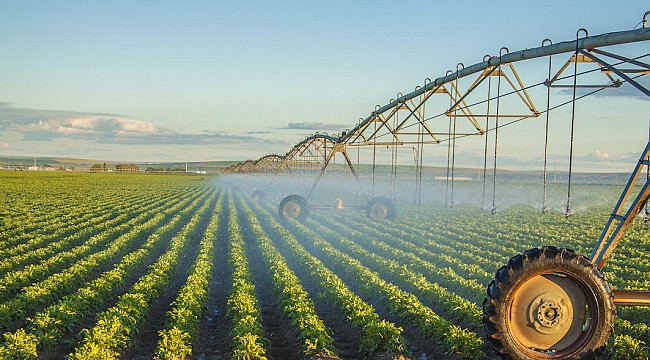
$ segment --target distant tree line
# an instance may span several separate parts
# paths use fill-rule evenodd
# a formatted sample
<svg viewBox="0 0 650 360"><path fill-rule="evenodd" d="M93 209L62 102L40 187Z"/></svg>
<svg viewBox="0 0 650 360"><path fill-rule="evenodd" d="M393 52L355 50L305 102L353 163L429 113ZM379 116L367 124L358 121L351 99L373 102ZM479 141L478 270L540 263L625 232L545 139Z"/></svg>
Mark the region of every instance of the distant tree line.
<svg viewBox="0 0 650 360"><path fill-rule="evenodd" d="M167 168L159 167L147 167L145 171L146 172L185 172L185 168L175 168L165 167Z"/></svg>
<svg viewBox="0 0 650 360"><path fill-rule="evenodd" d="M132 163L126 164L118 164L114 166L107 165L106 162L102 164L95 164L91 166L91 171L108 171L131 172L140 172L138 165Z"/></svg>
<svg viewBox="0 0 650 360"><path fill-rule="evenodd" d="M101 172L104 171L127 172L141 172L140 168L135 164L131 163L127 164L108 165L105 163L101 164L95 164L91 166L91 171ZM154 167L148 166L143 172L164 172L181 173L185 173L186 171L184 167L178 167L174 168L168 167Z"/></svg>
<svg viewBox="0 0 650 360"><path fill-rule="evenodd" d="M94 171L108 171L110 168L110 166L107 166L106 163L102 163L104 164L95 164L91 166L91 170Z"/></svg>

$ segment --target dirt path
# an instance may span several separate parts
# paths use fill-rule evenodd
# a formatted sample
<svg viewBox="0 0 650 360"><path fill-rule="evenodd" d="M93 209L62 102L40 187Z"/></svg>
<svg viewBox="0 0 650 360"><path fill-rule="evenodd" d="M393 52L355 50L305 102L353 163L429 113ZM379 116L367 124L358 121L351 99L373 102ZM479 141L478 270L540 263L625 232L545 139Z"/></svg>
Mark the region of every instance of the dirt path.
<svg viewBox="0 0 650 360"><path fill-rule="evenodd" d="M41 359L62 359L75 349L78 344L79 339L72 335L80 333L82 329L91 328L95 325L97 314L115 305L121 296L127 292L139 279L147 273L149 265L155 262L167 249L172 237L178 233L186 223L182 222L172 229L167 234L161 242L143 262L134 270L129 273L124 282L109 299L105 301L103 305L97 307L93 312L79 320L77 324L68 331L69 336L61 340L56 349L49 349L42 354L39 354Z"/></svg>
<svg viewBox="0 0 650 360"><path fill-rule="evenodd" d="M278 302L278 298L273 292L273 286L270 270L264 263L262 259L261 252L255 241L253 232L248 227L243 216L240 216L240 223L244 240L246 244L246 250L251 272L255 286L255 290L262 313L262 326L266 337L269 341L270 345L267 349L269 358L278 360L301 359L305 359L301 351L301 344L298 340L293 330L289 319L284 318L284 312Z"/></svg>
<svg viewBox="0 0 650 360"><path fill-rule="evenodd" d="M293 259L287 259L289 267L295 272L314 303L318 315L324 322L327 328L332 330L330 333L334 341L333 344L337 351L339 356L344 359L362 359L365 357L359 351L360 330L351 325L346 319L344 314L340 310L335 308L318 295L318 287L303 270L303 266Z"/></svg>
<svg viewBox="0 0 650 360"><path fill-rule="evenodd" d="M324 265L338 275L351 290L365 301L373 306L381 319L385 319L394 323L398 326L404 327L403 336L406 342L408 352L411 354L411 359L437 359L441 358L448 359L457 359L459 358L448 354L433 341L425 336L416 328L409 325L405 325L391 313L382 296L374 293L372 294L365 293L359 285L358 279L346 272L344 268L335 263L324 256L319 256L319 251L309 245L314 243L308 239L300 237L298 233L292 232L303 246L322 261Z"/></svg>
<svg viewBox="0 0 650 360"><path fill-rule="evenodd" d="M215 245L215 250L213 276L210 282L210 296L199 331L200 336L193 350L193 354L198 358L207 360L228 359L230 355L229 349L231 338L229 334L230 330L230 326L226 317L226 308L228 293L230 292L231 274L228 263L228 231L229 211L228 202L224 201L222 207L218 228L217 241Z"/></svg>
<svg viewBox="0 0 650 360"><path fill-rule="evenodd" d="M156 349L159 338L158 332L165 328L166 316L167 312L171 310L171 304L176 298L181 287L185 285L192 265L195 261L198 254L198 248L203 236L203 231L197 231L192 234L186 249L181 255L177 266L171 279L164 292L163 296L155 300L150 306L150 312L134 338L133 345L124 351L124 358L135 359L151 359ZM204 216L202 217L197 229L205 229L210 220L213 210L216 205L216 198L214 198Z"/></svg>
<svg viewBox="0 0 650 360"><path fill-rule="evenodd" d="M269 237L274 240L274 244L278 250L284 257L288 265L300 280L310 297L313 301L318 315L324 322L327 328L332 330L331 334L334 341L333 345L342 359L362 359L364 355L359 352L360 329L357 329L353 326L345 319L345 315L340 310L335 308L318 295L319 291L319 286L312 279L310 275L307 271L307 267L300 263L296 258L291 256L281 241L275 241L280 235L276 232L266 223L262 223L263 228Z"/></svg>

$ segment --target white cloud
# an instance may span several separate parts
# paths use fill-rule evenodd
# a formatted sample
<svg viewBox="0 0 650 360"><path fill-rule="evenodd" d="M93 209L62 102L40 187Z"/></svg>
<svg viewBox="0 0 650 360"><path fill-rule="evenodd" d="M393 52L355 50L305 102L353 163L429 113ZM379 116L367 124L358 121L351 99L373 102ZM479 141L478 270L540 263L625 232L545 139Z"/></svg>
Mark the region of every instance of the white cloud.
<svg viewBox="0 0 650 360"><path fill-rule="evenodd" d="M218 130L211 130L205 129L201 131L205 134L212 134L225 135L232 134L228 131Z"/></svg>
<svg viewBox="0 0 650 360"><path fill-rule="evenodd" d="M87 129L71 126L65 121L50 120L48 121L39 121L35 123L28 124L22 125L16 125L8 129L21 132L42 132L63 135L85 134L95 132L91 129Z"/></svg>
<svg viewBox="0 0 650 360"><path fill-rule="evenodd" d="M34 140L49 141L63 138L67 140L77 139L94 141L95 143L110 144L157 145L155 144L176 145L185 144L189 145L204 144L220 145L227 144L284 144L283 140L272 140L262 139L248 134L242 135L230 134L224 131L216 130L205 130L200 133L185 133L180 130L174 130L155 126L152 122L129 118L123 115L66 111L17 108L8 103L0 103L0 131L10 131L22 135L23 140Z"/></svg>
<svg viewBox="0 0 650 360"><path fill-rule="evenodd" d="M97 123L97 118L95 117L79 117L77 118L73 118L65 120L64 121L63 123L73 128L92 130L96 127Z"/></svg>
<svg viewBox="0 0 650 360"><path fill-rule="evenodd" d="M344 130L350 126L340 124L336 124L317 122L291 122L285 127L281 129L313 130L318 131L337 131Z"/></svg>
<svg viewBox="0 0 650 360"><path fill-rule="evenodd" d="M604 162L602 163L612 162L629 163L635 159L638 159L639 154L631 153L625 153L615 154L595 149L595 150L583 156L579 157L580 160L595 162Z"/></svg>
<svg viewBox="0 0 650 360"><path fill-rule="evenodd" d="M597 159L608 160L610 159L610 157L609 153L605 152L602 152L598 150L595 150L592 154L593 157Z"/></svg>
<svg viewBox="0 0 650 360"><path fill-rule="evenodd" d="M154 134L158 132L158 128L150 122L130 119L116 119L112 121L114 121L118 128L116 132L118 134L127 134L131 133L148 134Z"/></svg>
<svg viewBox="0 0 650 360"><path fill-rule="evenodd" d="M2 141L0 141L0 149L4 150L9 149L10 146L9 143Z"/></svg>

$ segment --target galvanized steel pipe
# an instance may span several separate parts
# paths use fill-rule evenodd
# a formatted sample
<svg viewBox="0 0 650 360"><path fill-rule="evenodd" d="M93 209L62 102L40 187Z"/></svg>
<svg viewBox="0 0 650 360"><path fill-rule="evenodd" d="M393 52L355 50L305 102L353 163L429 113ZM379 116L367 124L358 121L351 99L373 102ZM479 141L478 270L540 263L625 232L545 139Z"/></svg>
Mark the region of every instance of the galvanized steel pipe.
<svg viewBox="0 0 650 360"><path fill-rule="evenodd" d="M485 61L458 70L443 77L438 78L422 87L412 92L402 96L375 110L371 114L348 133L341 137L339 141L344 142L348 141L356 131L362 128L376 116L400 104L417 97L437 87L457 79L482 71L491 66L497 66L500 64L512 63L546 56L576 51L576 40L572 40L535 48L522 50L515 52L505 54L499 57L492 57ZM643 27L639 29L609 33L594 36L590 36L577 40L577 45L578 49L592 49L602 47L650 40L650 28Z"/></svg>

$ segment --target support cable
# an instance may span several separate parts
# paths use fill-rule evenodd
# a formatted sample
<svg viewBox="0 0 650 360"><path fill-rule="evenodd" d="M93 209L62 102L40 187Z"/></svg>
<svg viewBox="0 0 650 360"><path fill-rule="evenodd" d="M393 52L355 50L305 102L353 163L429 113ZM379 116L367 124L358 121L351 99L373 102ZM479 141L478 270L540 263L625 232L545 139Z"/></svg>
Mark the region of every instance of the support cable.
<svg viewBox="0 0 650 360"><path fill-rule="evenodd" d="M505 97L514 94L522 90L527 90L527 91L546 84L547 80L528 86L520 90L511 91L500 96ZM590 96L606 89L607 88L595 88L597 89L576 97L577 100ZM521 116L523 117L502 124L501 127L507 126L532 118L529 116ZM488 99L473 103L463 107L459 107L459 110L467 109L487 102L494 99ZM424 119L424 123L447 115L447 111L434 115ZM602 71L601 67L593 69L587 70L579 73L580 76L596 72ZM562 107L572 102L572 99L552 107L548 110L554 110ZM650 53L646 53L635 57L631 60L638 60L646 58L650 56ZM375 140L392 134L390 131L382 134L375 135ZM569 75L557 78L555 81L562 81L573 77L575 75ZM613 66L617 66L626 63L626 60L611 64ZM402 127L402 129L408 129L414 126L416 124L411 124ZM464 135L458 135L457 138L463 138L473 135L462 134ZM647 74L640 74L630 78L636 79ZM376 105L375 110L379 109L381 105ZM441 140L438 142L443 142L448 140ZM449 70L446 75L452 72ZM544 113L543 110L540 115Z"/></svg>
<svg viewBox="0 0 650 360"><path fill-rule="evenodd" d="M419 154L420 158L419 188L418 197L418 206L422 203L421 199L422 187L423 164L424 142L424 132L422 135L422 141L421 141ZM422 107L421 120L420 118L421 128L425 127L423 124L426 114L426 100L423 100ZM431 79L427 78L424 81L425 88L430 81L431 83Z"/></svg>
<svg viewBox="0 0 650 360"><path fill-rule="evenodd" d="M357 146L357 169L360 169L360 146ZM360 184L358 187L359 188L355 197L355 198L359 199L359 195L362 191ZM362 119L359 120L359 126L361 123ZM358 179L357 182L358 183L359 183Z"/></svg>
<svg viewBox="0 0 650 360"><path fill-rule="evenodd" d="M525 120L529 120L531 118L523 115L523 117L512 120L502 124L497 122L495 126L491 128L487 127L484 131L488 132L495 131L495 155L497 149L498 129L503 127L510 126ZM576 97L575 101L582 99L600 92L607 88L596 88L596 89ZM558 109L568 105L575 100L571 99L555 105L542 112L546 112ZM493 173L493 180L494 184L493 191L493 211L496 212L495 205L494 196L496 185L496 171ZM426 119L424 120L427 121L446 115L444 112ZM498 102L501 97L507 95L500 95L500 91L499 94L496 98L497 102L497 121L498 119L498 110L499 106ZM457 139L472 136L464 134L456 136ZM636 79L644 76L646 74L640 74L630 78ZM373 191L374 189L374 155L373 157ZM650 56L650 53L637 57L636 59ZM442 142L446 141L451 142L452 138L444 139L439 141ZM496 155L494 161L495 165L493 170L497 170L496 169ZM581 73L581 75L592 71L591 70ZM379 135L375 137L383 137ZM497 86L500 90L500 85ZM649 136L650 138L650 131Z"/></svg>
<svg viewBox="0 0 650 360"><path fill-rule="evenodd" d="M375 180L376 160L376 137L374 140L372 139L368 139L372 141L373 141L373 152L372 169L372 194L371 198L375 196ZM377 119L373 120L374 128L374 132L376 135L377 129L377 124L376 120ZM375 109L376 109L380 106L378 105L377 104Z"/></svg>
<svg viewBox="0 0 650 360"><path fill-rule="evenodd" d="M327 149L327 140L323 140L324 156L323 161L324 165L326 163L328 158ZM327 167L322 167L321 170L323 176L322 187L323 188L325 188L325 183L327 179ZM333 153L330 155L332 156L332 160L334 160L334 165L335 163L335 154Z"/></svg>
<svg viewBox="0 0 650 360"><path fill-rule="evenodd" d="M572 102L571 118L570 141L569 168L568 174L567 195L567 201L565 211L565 218L569 219L573 214L570 207L571 190L572 172L574 141L575 117L575 111L577 83L577 73L579 49L579 40L580 32L584 31L586 38L588 35L587 30L581 27L576 33L576 45L574 67L573 87Z"/></svg>
<svg viewBox="0 0 650 360"><path fill-rule="evenodd" d="M392 198L394 202L397 198L396 195L397 167L397 139L396 135L397 133L398 119L399 109L395 112L394 121L393 131L392 150L392 175L391 179L392 191ZM398 100L401 96L401 94L398 94Z"/></svg>
<svg viewBox="0 0 650 360"><path fill-rule="evenodd" d="M418 157L419 145L421 141L421 125L418 120L417 143L417 147L412 147L413 153L413 158L415 173L415 182L414 201L413 199L415 205L418 205L418 200L419 178L419 159ZM420 90L420 85L416 86L415 91ZM421 101L422 97L420 94L419 100ZM419 121L419 116L418 118L416 114L416 117Z"/></svg>
<svg viewBox="0 0 650 360"><path fill-rule="evenodd" d="M449 196L449 189L450 167L451 143L451 139L452 117L448 115L449 119L448 132L448 137L449 141L447 145L447 156L446 179L445 203L445 207L450 207ZM452 105L453 106L455 95L450 96L450 109ZM448 69L447 74L448 74L452 71Z"/></svg>
<svg viewBox="0 0 650 360"><path fill-rule="evenodd" d="M486 209L485 199L486 201L486 187L487 179L486 181L487 171L487 157L489 141L489 130L490 104L491 82L491 75L488 79L488 89L487 94L488 102L487 100L486 120L485 135L484 152L483 177L482 196L481 211ZM491 58L487 54L484 58L484 62L486 58Z"/></svg>
<svg viewBox="0 0 650 360"><path fill-rule="evenodd" d="M457 113L457 109L455 107L453 117L453 138L451 147L452 147L451 175L451 200L450 204L452 208L455 205L454 194L454 188L455 166L455 161L456 139ZM457 67L455 85L456 91L454 91L455 97L457 93L458 89L458 74L460 70L459 66L463 66L461 67L464 68L464 64L458 62ZM453 102L455 103L457 99Z"/></svg>
<svg viewBox="0 0 650 360"><path fill-rule="evenodd" d="M422 125L421 120L423 117L420 112L420 116L417 117L418 121L417 147L413 148L414 152L415 174L415 187L414 202L416 206L421 206L421 184L422 162L421 152L422 150L422 142L424 141L422 131ZM419 101L422 106L424 106L423 99L423 95L420 95ZM419 84L416 88L416 92L420 88Z"/></svg>
<svg viewBox="0 0 650 360"><path fill-rule="evenodd" d="M650 205L646 202L644 214L643 213L644 223L647 224L650 220ZM648 125L648 140L650 143L650 114L649 112ZM650 179L650 166L646 166L646 175L647 179ZM650 13L649 11L646 15ZM644 20L645 22L645 18L644 16ZM650 159L646 159L646 160L650 160Z"/></svg>
<svg viewBox="0 0 650 360"><path fill-rule="evenodd" d="M504 47L499 50L499 70L497 82L497 95L495 123L495 134L494 155L493 178L493 194L491 214L497 214L496 201L496 189L497 167L498 143L499 116L501 93L500 94L501 79L501 62L503 50L509 51Z"/></svg>
<svg viewBox="0 0 650 360"><path fill-rule="evenodd" d="M416 149L415 157L416 169L415 180L416 184L415 203L417 206L421 206L421 180L422 166L421 161L422 163L421 151L423 138L422 131L422 126L423 125L419 124L418 129L418 143Z"/></svg>
<svg viewBox="0 0 650 360"><path fill-rule="evenodd" d="M549 210L549 207L547 205L547 171L548 149L549 122L550 112L550 92L551 86L550 81L552 74L552 55L549 55L549 59L547 91L546 115L545 128L544 158L543 177L543 195L542 214L546 214ZM546 39L542 41L542 47L547 42L552 43L550 39Z"/></svg>

